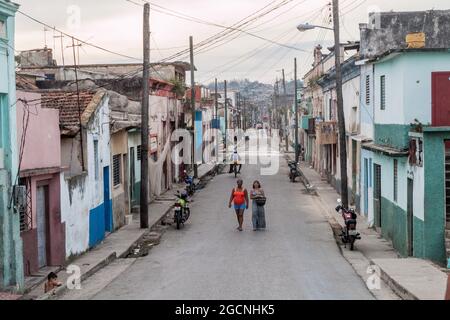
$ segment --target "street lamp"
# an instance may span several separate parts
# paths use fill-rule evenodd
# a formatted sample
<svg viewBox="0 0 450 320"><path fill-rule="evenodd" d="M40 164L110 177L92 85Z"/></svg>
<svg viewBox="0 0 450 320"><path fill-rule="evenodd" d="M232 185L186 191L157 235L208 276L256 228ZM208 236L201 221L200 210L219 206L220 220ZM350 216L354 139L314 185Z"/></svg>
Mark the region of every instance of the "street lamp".
<svg viewBox="0 0 450 320"><path fill-rule="evenodd" d="M317 28L319 28L329 30L335 30L332 28L326 27L324 26L312 25L308 23L304 23L306 24L299 24L297 27L297 29L301 32L303 32Z"/></svg>
<svg viewBox="0 0 450 320"><path fill-rule="evenodd" d="M335 58L336 80L337 111L338 115L339 141L340 173L341 175L341 195L343 203L343 206L348 208L348 195L347 172L347 162L346 155L347 157L346 135L345 122L343 104L342 79L341 56L339 26L339 0L333 0L333 19L334 27L332 28L321 26L307 24L301 24L296 27L301 32L311 30L316 28L320 28L334 31L334 52Z"/></svg>

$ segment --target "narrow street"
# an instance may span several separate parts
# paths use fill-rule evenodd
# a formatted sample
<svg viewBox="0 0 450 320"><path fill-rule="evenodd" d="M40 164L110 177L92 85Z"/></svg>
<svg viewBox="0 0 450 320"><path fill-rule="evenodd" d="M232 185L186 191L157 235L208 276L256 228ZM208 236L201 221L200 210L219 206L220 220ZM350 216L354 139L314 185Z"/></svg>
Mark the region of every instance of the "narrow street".
<svg viewBox="0 0 450 320"><path fill-rule="evenodd" d="M244 232L236 231L237 222L233 210L227 208L227 204L231 190L236 180L225 171L208 184L207 188L199 193L191 207L192 215L185 228L179 231L172 227L165 232L159 246L151 250L148 256L137 260L134 264L96 295L94 299L258 299L373 299L362 281L340 254L328 224L315 204L313 196L302 194L303 186L299 183L294 185L288 182L286 160L280 155L280 170L276 176L260 176L259 165L244 165L242 171L245 186L249 188L255 179L260 180L268 198L266 209L268 230L253 232L251 222L251 210L245 212Z"/></svg>

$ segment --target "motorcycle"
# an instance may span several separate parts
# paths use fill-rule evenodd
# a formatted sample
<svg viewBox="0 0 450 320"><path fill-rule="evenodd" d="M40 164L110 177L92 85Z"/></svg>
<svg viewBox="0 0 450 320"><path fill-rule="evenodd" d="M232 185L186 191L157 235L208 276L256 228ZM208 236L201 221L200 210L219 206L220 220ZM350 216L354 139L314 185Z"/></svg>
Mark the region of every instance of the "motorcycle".
<svg viewBox="0 0 450 320"><path fill-rule="evenodd" d="M193 196L196 190L196 184L194 183L194 179L193 177L188 175L186 171L184 171L185 175L185 177L184 181L186 185L185 189L187 193L189 196Z"/></svg>
<svg viewBox="0 0 450 320"><path fill-rule="evenodd" d="M360 234L356 231L357 221L357 215L353 209L348 209L343 206L341 199L338 199L338 205L335 210L339 213L341 213L344 220L345 226L342 231L341 237L342 241L345 245L350 244L350 250L353 251L354 249L354 245L355 241L361 239Z"/></svg>
<svg viewBox="0 0 450 320"><path fill-rule="evenodd" d="M190 212L188 196L186 192L181 193L181 195L179 191L175 195L177 198L174 209L174 223L176 224L176 228L179 230L182 224L184 225L187 220L188 220L190 216Z"/></svg>
<svg viewBox="0 0 450 320"><path fill-rule="evenodd" d="M290 170L289 177L291 182L293 183L297 180L295 179L301 176L301 174L297 166L298 164L295 162L289 162L288 167L289 165Z"/></svg>

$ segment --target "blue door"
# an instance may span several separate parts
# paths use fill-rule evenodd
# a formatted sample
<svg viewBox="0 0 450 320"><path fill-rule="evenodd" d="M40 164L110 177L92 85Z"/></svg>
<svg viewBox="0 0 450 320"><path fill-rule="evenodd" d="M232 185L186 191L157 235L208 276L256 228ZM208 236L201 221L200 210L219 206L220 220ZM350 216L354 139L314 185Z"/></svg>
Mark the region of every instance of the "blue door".
<svg viewBox="0 0 450 320"><path fill-rule="evenodd" d="M113 231L112 207L112 202L110 198L110 174L109 166L105 166L103 170L104 190L104 208L105 226L105 230L111 232Z"/></svg>
<svg viewBox="0 0 450 320"><path fill-rule="evenodd" d="M364 161L364 213L367 217L368 213L368 196L369 194L368 189L369 181L368 173L369 175L368 159L365 158Z"/></svg>

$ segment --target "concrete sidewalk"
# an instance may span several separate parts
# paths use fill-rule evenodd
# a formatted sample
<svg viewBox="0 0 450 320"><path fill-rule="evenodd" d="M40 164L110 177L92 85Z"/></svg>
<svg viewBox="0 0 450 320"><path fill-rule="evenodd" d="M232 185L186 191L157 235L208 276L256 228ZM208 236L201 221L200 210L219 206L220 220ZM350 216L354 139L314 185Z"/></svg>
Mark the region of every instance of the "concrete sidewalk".
<svg viewBox="0 0 450 320"><path fill-rule="evenodd" d="M447 274L439 267L429 261L413 258L403 258L395 251L390 242L382 238L374 229L370 228L367 220L364 216L358 215L358 230L361 234L362 239L357 241L355 252L341 246L342 253L362 278L367 281L371 275L368 265L380 276L384 283L380 289L375 288L370 291L379 299L395 299L397 295L403 299L410 300L444 300L447 281ZM342 218L336 213L335 209L339 195L334 188L315 171L302 162L300 166L303 173L318 195L318 202L322 207L335 233L343 226ZM392 292L383 288L384 284L388 285Z"/></svg>
<svg viewBox="0 0 450 320"><path fill-rule="evenodd" d="M127 256L132 248L155 226L161 222L161 221L173 207L175 197L173 196L174 190L180 190L184 188L184 184L173 185L173 189L168 191L155 199L149 206L149 229L141 229L140 226L139 214L134 214L131 223L108 235L104 241L91 250L85 253L67 264L74 265L79 267L81 271L81 281L85 280L109 264L116 259L123 258ZM21 299L49 300L59 296L67 289L67 280L71 275L66 272L66 268L60 268L58 275L58 280L64 284L56 290L54 294L44 294L44 286L45 278L29 292L21 297ZM198 175L200 180L212 172L216 166L212 164L205 164L198 167Z"/></svg>

